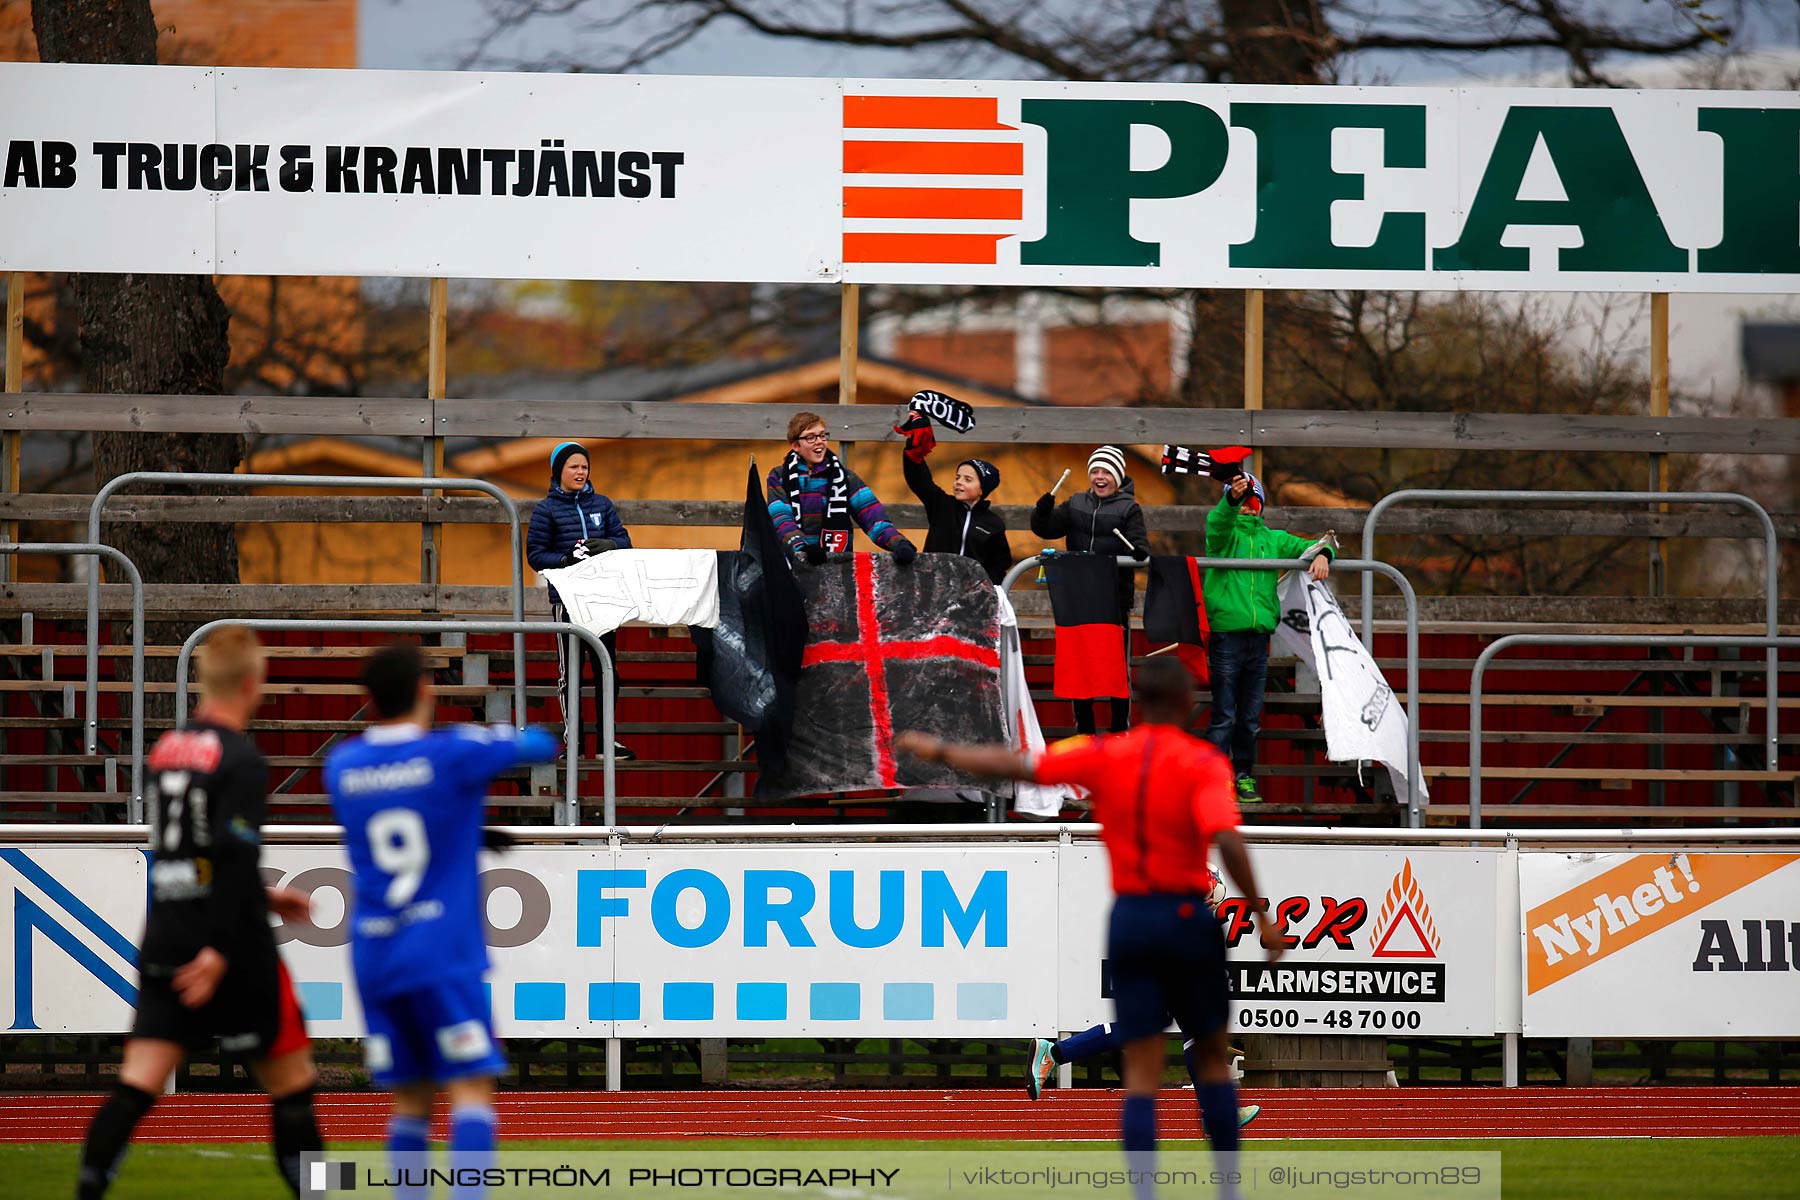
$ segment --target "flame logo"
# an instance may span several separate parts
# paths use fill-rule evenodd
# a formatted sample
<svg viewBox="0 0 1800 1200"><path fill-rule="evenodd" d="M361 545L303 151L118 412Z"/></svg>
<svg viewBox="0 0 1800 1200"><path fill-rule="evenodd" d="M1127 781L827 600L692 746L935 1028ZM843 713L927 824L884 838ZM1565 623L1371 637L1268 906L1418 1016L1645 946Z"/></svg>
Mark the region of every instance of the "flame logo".
<svg viewBox="0 0 1800 1200"><path fill-rule="evenodd" d="M1380 957L1434 957L1441 948L1441 940L1436 930L1428 904L1411 869L1410 858L1406 858L1386 893L1371 932L1373 955ZM1387 945L1392 935L1409 924L1417 936L1420 949L1388 949Z"/></svg>

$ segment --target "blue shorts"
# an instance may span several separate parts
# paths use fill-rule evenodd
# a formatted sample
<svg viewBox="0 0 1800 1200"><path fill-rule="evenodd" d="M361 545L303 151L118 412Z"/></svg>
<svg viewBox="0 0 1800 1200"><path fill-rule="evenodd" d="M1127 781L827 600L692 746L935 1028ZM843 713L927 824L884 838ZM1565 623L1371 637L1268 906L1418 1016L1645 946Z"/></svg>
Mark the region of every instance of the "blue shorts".
<svg viewBox="0 0 1800 1200"><path fill-rule="evenodd" d="M377 1085L387 1088L422 1082L443 1083L462 1078L500 1075L507 1065L494 1036L487 994L480 977L439 980L415 990L373 999L363 998L367 1035L364 1042L365 1061Z"/></svg>
<svg viewBox="0 0 1800 1200"><path fill-rule="evenodd" d="M1125 1043L1163 1032L1172 1022L1190 1039L1212 1033L1228 1024L1229 1000L1222 930L1203 896L1159 895L1124 895L1116 898L1109 924L1108 947L1118 1034Z"/></svg>

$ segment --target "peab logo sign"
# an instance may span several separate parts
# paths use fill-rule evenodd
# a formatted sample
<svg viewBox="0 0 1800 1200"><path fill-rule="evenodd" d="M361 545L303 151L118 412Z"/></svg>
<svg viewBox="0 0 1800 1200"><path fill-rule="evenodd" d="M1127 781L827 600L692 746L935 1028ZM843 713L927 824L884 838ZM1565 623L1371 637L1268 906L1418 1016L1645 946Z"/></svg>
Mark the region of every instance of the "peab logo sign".
<svg viewBox="0 0 1800 1200"><path fill-rule="evenodd" d="M876 264L991 268L1020 283L1054 268L1071 281L1135 280L1253 286L1258 277L1286 286L1561 287L1681 287L1726 290L1708 277L1733 277L1732 288L1800 278L1800 109L1792 96L1508 90L1025 85L937 85L931 94L897 95L891 82L884 93L844 97L844 258L850 275L873 278Z"/></svg>

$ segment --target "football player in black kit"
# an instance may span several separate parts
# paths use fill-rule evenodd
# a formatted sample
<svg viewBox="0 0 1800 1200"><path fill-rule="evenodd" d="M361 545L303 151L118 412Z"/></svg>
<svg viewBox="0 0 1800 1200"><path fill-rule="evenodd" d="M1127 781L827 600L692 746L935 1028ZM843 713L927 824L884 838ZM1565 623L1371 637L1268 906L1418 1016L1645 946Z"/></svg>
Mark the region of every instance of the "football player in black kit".
<svg viewBox="0 0 1800 1200"><path fill-rule="evenodd" d="M317 1077L294 989L278 953L268 915L272 911L289 921L307 921L311 902L306 892L265 887L259 874L260 829L266 807L267 763L243 732L261 698L265 658L254 634L240 626L212 632L198 652L202 702L190 723L159 738L148 759L156 810L151 825L151 904L139 954L140 990L134 1026L125 1044L118 1084L91 1121L82 1154L77 1196L81 1200L104 1196L138 1121L148 1112L188 1052L217 1040L223 1050L240 1057L272 1099L272 1145L282 1177L298 1196L302 1153L323 1150L312 1103Z"/></svg>

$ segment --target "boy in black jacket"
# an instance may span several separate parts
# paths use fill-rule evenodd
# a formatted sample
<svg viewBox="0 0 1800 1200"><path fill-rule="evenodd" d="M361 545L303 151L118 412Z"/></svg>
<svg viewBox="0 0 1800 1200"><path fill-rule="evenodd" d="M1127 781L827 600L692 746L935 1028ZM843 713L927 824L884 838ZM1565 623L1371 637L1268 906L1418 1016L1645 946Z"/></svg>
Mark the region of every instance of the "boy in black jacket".
<svg viewBox="0 0 1800 1200"><path fill-rule="evenodd" d="M997 586L1013 563L1003 518L992 507L988 499L1001 481L998 469L986 460L971 458L958 463L950 494L937 485L925 459L936 445L927 416L916 411L896 430L908 438L902 459L906 483L925 508L928 530L923 552L958 554L976 559Z"/></svg>

